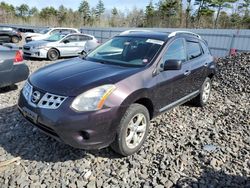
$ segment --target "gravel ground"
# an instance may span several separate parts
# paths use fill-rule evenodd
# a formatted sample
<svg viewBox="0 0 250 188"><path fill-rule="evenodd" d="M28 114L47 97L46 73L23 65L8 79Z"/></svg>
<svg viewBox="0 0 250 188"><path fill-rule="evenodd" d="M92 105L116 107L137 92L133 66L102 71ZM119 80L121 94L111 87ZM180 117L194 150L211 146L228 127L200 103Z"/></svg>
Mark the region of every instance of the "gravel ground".
<svg viewBox="0 0 250 188"><path fill-rule="evenodd" d="M98 151L86 151L72 148L56 141L40 132L23 118L19 113L16 106L18 95L24 82L18 84L18 89L0 90L0 187L28 187L32 188L39 187L68 187L72 188L77 187L145 187L231 187L250 187L250 106L249 102L250 94L250 53L246 54L239 54L235 57L230 58L218 59L218 67L220 72L213 83L214 88L209 104L203 108L198 108L185 105L176 108L158 117L151 121L150 132L146 142L139 153L122 159L109 148ZM39 68L51 63L47 61L26 61L32 72ZM4 166L4 161L11 162ZM8 161L12 159L17 161Z"/></svg>

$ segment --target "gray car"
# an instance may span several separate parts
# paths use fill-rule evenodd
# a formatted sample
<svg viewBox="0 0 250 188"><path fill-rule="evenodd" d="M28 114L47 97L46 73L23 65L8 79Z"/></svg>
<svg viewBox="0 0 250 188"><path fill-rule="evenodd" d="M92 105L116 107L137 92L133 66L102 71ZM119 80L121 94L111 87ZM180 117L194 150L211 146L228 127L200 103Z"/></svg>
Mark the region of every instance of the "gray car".
<svg viewBox="0 0 250 188"><path fill-rule="evenodd" d="M23 60L22 51L18 49L18 47L13 45L7 44L3 45L0 45L0 88L13 85L14 84L22 81L27 79L29 74L29 69L28 67Z"/></svg>
<svg viewBox="0 0 250 188"><path fill-rule="evenodd" d="M28 43L23 46L23 50L24 54L25 57L46 58L50 60L55 60L59 58L60 57L71 57L85 54L97 47L99 44L98 40L93 36L92 35L82 34L61 34L57 33L59 34L55 34L44 40L34 41Z"/></svg>

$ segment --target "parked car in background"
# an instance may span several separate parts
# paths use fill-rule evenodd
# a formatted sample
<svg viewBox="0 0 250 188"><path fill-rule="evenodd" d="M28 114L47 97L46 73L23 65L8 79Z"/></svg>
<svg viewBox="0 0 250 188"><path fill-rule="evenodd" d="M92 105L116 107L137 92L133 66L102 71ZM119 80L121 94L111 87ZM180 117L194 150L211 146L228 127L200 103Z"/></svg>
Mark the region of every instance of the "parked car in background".
<svg viewBox="0 0 250 188"><path fill-rule="evenodd" d="M8 86L10 86L21 81L26 80L29 74L29 69L28 67L23 60L22 52L18 47L14 47L10 45L0 45L0 88Z"/></svg>
<svg viewBox="0 0 250 188"><path fill-rule="evenodd" d="M216 72L216 65L205 41L198 35L188 32L175 32L170 34L151 32L124 33L115 37L94 50L83 59L77 58L64 61L42 68L30 76L21 92L18 104L19 109L24 116L41 130L55 139L60 140L76 148L93 149L99 149L111 145L115 151L125 156L133 154L140 149L148 133L151 119L160 114L190 100L197 106L204 106L208 102L212 85L211 81Z"/></svg>
<svg viewBox="0 0 250 188"><path fill-rule="evenodd" d="M54 34L61 33L67 34L72 33L80 33L78 29L72 28L63 28L59 27L57 28L50 28L44 29L39 32L35 33L25 33L25 39L26 43L31 41L42 40L47 38Z"/></svg>
<svg viewBox="0 0 250 188"><path fill-rule="evenodd" d="M43 58L47 58L50 60L55 60L59 58L60 57L70 57L82 55L86 54L90 51L97 47L99 44L98 40L93 36L84 34L77 33L73 34L63 34L57 33L44 40L34 41L28 43L23 46L24 56L28 57Z"/></svg>
<svg viewBox="0 0 250 188"><path fill-rule="evenodd" d="M22 37L20 32L19 32L15 29L11 27L4 26L0 26L0 44L5 43L17 43L22 40Z"/></svg>

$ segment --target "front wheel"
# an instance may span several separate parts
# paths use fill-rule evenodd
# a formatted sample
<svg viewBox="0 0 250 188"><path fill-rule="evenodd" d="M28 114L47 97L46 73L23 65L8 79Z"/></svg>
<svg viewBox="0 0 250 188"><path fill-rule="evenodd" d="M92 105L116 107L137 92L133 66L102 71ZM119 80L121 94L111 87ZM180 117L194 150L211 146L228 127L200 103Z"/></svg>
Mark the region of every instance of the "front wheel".
<svg viewBox="0 0 250 188"><path fill-rule="evenodd" d="M207 77L204 82L201 88L200 94L195 98L192 101L196 107L197 106L202 107L206 105L210 97L211 90L212 86L211 83L211 79Z"/></svg>
<svg viewBox="0 0 250 188"><path fill-rule="evenodd" d="M111 144L112 149L116 152L124 156L128 156L133 154L137 152L141 147L143 144L148 133L148 130L150 122L149 113L146 107L142 105L138 104L132 104L127 110L124 115L118 127L115 141Z"/></svg>
<svg viewBox="0 0 250 188"><path fill-rule="evenodd" d="M54 61L58 59L59 57L59 52L55 49L50 49L48 52L47 56L49 60Z"/></svg>

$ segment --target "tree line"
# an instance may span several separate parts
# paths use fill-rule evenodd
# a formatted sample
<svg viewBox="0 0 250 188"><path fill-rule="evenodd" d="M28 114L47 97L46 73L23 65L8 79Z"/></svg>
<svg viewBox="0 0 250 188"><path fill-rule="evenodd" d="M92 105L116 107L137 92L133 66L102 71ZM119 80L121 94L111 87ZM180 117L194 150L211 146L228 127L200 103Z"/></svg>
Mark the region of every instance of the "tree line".
<svg viewBox="0 0 250 188"><path fill-rule="evenodd" d="M149 1L146 7L140 8L134 7L133 9L121 10L115 7L110 10L106 9L103 1L99 0L95 7L90 7L88 0L83 0L80 4L77 11L62 5L57 9L53 7L45 7L40 10L36 7L30 7L26 4L14 7L14 6L5 2L0 2L0 23L24 24L28 24L40 26L57 26L80 27L88 26L109 27L153 27L176 28L243 28L250 29L250 0L159 0L155 5L152 1Z"/></svg>

